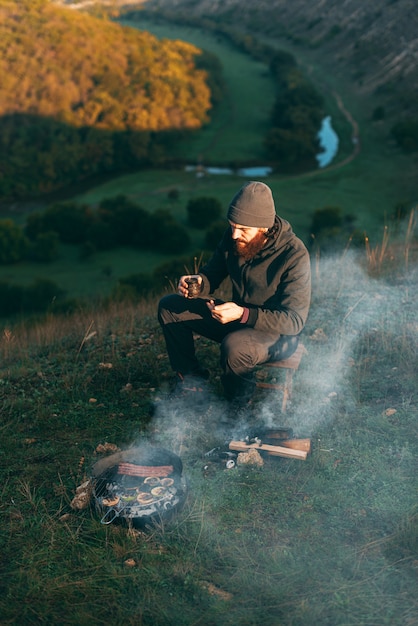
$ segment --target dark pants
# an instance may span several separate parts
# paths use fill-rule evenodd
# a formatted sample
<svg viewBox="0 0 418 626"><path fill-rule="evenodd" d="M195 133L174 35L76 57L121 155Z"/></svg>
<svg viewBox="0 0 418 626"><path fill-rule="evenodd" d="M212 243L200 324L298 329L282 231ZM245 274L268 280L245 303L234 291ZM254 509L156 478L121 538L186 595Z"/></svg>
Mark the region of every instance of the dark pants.
<svg viewBox="0 0 418 626"><path fill-rule="evenodd" d="M231 400L237 398L245 401L251 397L255 387L254 370L256 366L273 358L277 360L287 358L297 349L298 337L278 336L255 330L237 322L223 324L213 319L207 307L206 300L199 298L190 300L178 295L174 294L163 297L159 303L158 318L162 328L172 369L185 375L198 371L199 364L196 356L193 333L199 334L220 343L220 361L223 374L222 380L227 398ZM222 301L216 300L217 305Z"/></svg>

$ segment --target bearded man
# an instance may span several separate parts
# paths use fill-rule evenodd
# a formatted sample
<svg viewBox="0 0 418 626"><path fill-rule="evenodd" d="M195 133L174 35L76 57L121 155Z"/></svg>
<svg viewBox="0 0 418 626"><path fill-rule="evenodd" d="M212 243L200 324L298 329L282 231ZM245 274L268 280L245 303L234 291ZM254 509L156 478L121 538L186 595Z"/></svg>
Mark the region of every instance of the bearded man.
<svg viewBox="0 0 418 626"><path fill-rule="evenodd" d="M178 294L165 296L160 300L158 315L164 336L171 366L176 374L176 392L195 388L195 377L207 378L209 373L199 363L196 357L193 332L219 342L223 385L227 399L239 406L248 404L255 388L255 368L264 362L288 358L296 349L299 337L307 318L310 304L311 282L310 260L306 247L295 234L287 221L277 216L271 190L265 183L252 181L245 184L236 194L230 204L227 215L229 226L211 258L196 276L198 284L198 297L191 300L188 283L189 275L181 276L178 285ZM228 276L232 285L232 299L228 303L211 296Z"/></svg>

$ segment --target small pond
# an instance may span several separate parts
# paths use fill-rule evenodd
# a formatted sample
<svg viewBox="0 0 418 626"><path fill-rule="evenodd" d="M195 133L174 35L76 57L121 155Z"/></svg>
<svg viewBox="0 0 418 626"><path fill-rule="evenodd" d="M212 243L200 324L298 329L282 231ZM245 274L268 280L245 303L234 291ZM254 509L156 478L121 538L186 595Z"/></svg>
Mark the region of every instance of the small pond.
<svg viewBox="0 0 418 626"><path fill-rule="evenodd" d="M204 174L223 175L229 175L236 174L239 176L250 178L261 178L266 177L272 173L273 168L268 166L264 166L244 168L240 168L236 170L231 169L233 168L194 166L189 165L184 169L188 172L197 172L197 176L203 176Z"/></svg>

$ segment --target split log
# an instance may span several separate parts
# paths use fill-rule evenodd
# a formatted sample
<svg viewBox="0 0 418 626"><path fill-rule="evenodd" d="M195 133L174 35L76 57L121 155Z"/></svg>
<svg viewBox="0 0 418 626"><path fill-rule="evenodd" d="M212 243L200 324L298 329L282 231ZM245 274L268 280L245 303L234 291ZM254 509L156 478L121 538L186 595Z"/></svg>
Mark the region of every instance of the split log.
<svg viewBox="0 0 418 626"><path fill-rule="evenodd" d="M306 460L308 453L306 450L301 450L266 444L261 443L261 444L256 443L248 444L242 441L231 441L229 444L229 449L234 451L245 452L251 449L255 449L261 452L265 452L273 456L279 456L287 458L292 458L302 460Z"/></svg>
<svg viewBox="0 0 418 626"><path fill-rule="evenodd" d="M292 439L284 440L280 441L280 446L297 450L302 450L307 452L311 452L311 439L307 438L302 439Z"/></svg>

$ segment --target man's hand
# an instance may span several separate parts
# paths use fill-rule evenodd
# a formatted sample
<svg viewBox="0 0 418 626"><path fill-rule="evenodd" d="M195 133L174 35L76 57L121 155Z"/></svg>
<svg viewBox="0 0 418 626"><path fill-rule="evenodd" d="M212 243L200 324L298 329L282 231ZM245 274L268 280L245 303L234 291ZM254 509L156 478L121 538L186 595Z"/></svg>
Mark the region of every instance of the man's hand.
<svg viewBox="0 0 418 626"><path fill-rule="evenodd" d="M213 300L208 300L207 305L213 318L223 324L224 324L241 319L244 312L244 308L238 305L233 302L227 302L217 305L216 306Z"/></svg>
<svg viewBox="0 0 418 626"><path fill-rule="evenodd" d="M198 274L193 274L195 275L184 275L180 277L178 284L178 293L183 296L187 298L189 297L188 287L187 280L191 278L197 278L198 280L199 287L203 286L202 285L202 276Z"/></svg>

